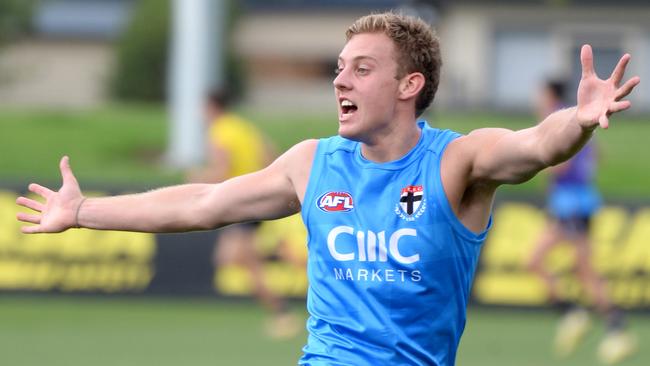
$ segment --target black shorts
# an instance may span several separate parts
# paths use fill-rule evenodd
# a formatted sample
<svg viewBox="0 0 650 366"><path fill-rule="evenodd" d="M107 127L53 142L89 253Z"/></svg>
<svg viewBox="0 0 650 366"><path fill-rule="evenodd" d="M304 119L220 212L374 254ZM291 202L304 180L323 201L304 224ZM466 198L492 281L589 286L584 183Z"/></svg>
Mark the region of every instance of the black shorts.
<svg viewBox="0 0 650 366"><path fill-rule="evenodd" d="M563 218L556 218L556 219L560 226L561 230L568 234L588 234L591 226L592 216L578 216L577 217Z"/></svg>
<svg viewBox="0 0 650 366"><path fill-rule="evenodd" d="M250 222L247 222L233 225L233 227L238 227L247 230L252 230L250 231L256 230L261 226L262 222L260 221L254 221Z"/></svg>

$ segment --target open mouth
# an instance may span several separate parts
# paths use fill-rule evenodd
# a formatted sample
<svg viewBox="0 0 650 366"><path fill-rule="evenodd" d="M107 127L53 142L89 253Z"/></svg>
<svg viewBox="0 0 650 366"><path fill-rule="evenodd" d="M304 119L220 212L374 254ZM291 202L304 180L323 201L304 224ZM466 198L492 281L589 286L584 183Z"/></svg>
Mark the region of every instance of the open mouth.
<svg viewBox="0 0 650 366"><path fill-rule="evenodd" d="M341 110L343 114L351 114L357 111L358 107L353 103L347 99L343 99L340 103L341 107Z"/></svg>

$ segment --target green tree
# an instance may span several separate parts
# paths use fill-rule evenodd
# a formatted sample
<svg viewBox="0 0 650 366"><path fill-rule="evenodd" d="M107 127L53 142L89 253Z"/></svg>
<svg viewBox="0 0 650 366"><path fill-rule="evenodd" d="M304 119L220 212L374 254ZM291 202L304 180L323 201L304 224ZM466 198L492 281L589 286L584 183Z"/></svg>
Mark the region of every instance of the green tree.
<svg viewBox="0 0 650 366"><path fill-rule="evenodd" d="M168 61L168 47L171 1L149 0L141 0L136 4L130 23L122 35L118 43L116 59L116 65L111 82L111 88L113 95L120 99L130 99L156 101L164 99L164 92L167 80L166 76Z"/></svg>
<svg viewBox="0 0 650 366"><path fill-rule="evenodd" d="M29 29L31 17L33 11L35 0L0 0L0 44L6 43L8 41L16 38L25 32Z"/></svg>
<svg viewBox="0 0 650 366"><path fill-rule="evenodd" d="M119 99L125 99L149 101L159 101L164 100L167 83L167 73L170 53L171 19L171 0L140 0L136 5L129 25L119 40L117 54L117 62L111 81L112 94ZM231 51L230 43L226 40L226 83L235 95L241 94L244 84L242 80L243 71L241 65ZM233 29L238 12L235 1L228 1L229 9L227 28L226 34L230 34L229 30Z"/></svg>

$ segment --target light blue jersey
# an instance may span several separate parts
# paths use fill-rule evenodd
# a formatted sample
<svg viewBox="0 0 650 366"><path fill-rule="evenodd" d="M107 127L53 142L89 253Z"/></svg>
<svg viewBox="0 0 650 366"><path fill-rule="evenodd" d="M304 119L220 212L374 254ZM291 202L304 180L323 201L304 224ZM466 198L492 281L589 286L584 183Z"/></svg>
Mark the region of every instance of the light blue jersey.
<svg viewBox="0 0 650 366"><path fill-rule="evenodd" d="M418 144L403 158L389 163L375 163L362 158L359 143L336 136L319 141L301 213L309 234L308 274L310 283L307 301L309 338L299 365L373 365L453 365L460 337L465 325L467 304L479 254L486 232L476 235L461 224L454 214L443 191L440 175L440 159L447 144L459 135L451 131L432 129L423 120L419 123L422 133Z"/></svg>

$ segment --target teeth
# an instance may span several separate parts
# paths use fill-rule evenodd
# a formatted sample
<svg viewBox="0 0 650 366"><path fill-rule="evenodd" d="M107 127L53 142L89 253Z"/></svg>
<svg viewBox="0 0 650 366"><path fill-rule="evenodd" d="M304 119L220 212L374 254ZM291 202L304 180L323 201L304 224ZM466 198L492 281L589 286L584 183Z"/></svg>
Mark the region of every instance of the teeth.
<svg viewBox="0 0 650 366"><path fill-rule="evenodd" d="M350 107L354 106L354 104L348 100L344 100L341 102L341 106L344 107Z"/></svg>

